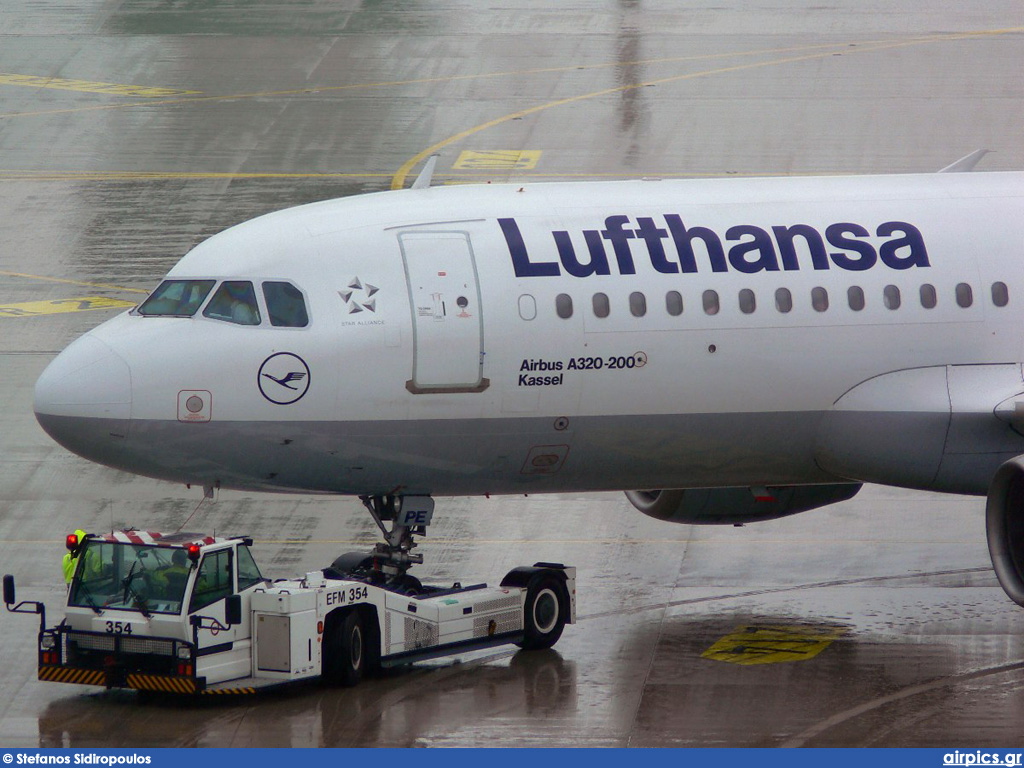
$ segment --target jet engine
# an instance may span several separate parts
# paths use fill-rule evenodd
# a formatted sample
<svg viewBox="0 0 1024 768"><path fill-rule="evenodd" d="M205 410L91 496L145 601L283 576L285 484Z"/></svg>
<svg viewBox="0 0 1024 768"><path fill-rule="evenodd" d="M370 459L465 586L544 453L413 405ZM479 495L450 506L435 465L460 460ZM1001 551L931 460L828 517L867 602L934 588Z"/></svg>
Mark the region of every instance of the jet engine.
<svg viewBox="0 0 1024 768"><path fill-rule="evenodd" d="M1024 606L1024 457L1017 457L1002 464L996 473L989 487L986 510L986 521L988 545L993 566L1001 586L1010 598L1019 605Z"/></svg>
<svg viewBox="0 0 1024 768"><path fill-rule="evenodd" d="M775 519L850 499L861 489L861 483L797 486L778 486L766 488L722 488L627 491L626 495L633 506L646 515L667 522L694 524L737 524ZM1018 575L1021 591L1024 596L1024 583ZM1024 463L1020 473L1024 479ZM1024 492L1024 480L1020 486Z"/></svg>

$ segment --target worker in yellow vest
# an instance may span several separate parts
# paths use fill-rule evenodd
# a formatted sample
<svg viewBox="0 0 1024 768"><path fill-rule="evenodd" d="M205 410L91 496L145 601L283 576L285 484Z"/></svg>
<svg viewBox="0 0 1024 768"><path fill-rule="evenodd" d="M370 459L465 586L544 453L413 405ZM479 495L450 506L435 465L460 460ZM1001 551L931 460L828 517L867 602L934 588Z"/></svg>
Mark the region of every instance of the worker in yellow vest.
<svg viewBox="0 0 1024 768"><path fill-rule="evenodd" d="M85 542L86 534L85 530L77 529L74 534L74 543L71 536L68 536L67 542L68 552L64 555L62 563L64 577L67 585L70 585L76 569L79 556Z"/></svg>

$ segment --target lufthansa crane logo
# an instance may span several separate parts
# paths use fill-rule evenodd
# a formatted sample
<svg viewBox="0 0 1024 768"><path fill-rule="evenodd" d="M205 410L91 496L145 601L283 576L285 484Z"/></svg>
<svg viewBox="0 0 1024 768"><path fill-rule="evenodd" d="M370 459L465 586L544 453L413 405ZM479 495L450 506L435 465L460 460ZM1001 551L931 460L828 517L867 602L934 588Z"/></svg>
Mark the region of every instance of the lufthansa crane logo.
<svg viewBox="0 0 1024 768"><path fill-rule="evenodd" d="M257 381L260 392L271 403L282 405L295 403L305 395L310 385L310 369L303 359L293 353L281 352L276 353L265 359L259 369Z"/></svg>

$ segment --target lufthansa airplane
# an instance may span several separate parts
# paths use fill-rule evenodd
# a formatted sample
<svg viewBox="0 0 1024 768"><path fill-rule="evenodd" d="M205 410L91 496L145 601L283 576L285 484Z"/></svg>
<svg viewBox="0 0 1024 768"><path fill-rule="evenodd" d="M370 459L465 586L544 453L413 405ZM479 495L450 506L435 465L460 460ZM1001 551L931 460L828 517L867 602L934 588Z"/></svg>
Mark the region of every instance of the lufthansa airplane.
<svg viewBox="0 0 1024 768"><path fill-rule="evenodd" d="M1024 173L941 173L924 175L608 182L432 187L421 177L412 189L320 202L261 216L213 236L186 255L142 304L92 330L58 355L36 383L35 410L42 428L70 451L114 468L171 481L232 489L360 495L381 510L412 496L624 490L641 513L677 523L741 523L779 517L851 498L864 482L988 497L988 537L996 573L1011 599L1024 603Z"/></svg>

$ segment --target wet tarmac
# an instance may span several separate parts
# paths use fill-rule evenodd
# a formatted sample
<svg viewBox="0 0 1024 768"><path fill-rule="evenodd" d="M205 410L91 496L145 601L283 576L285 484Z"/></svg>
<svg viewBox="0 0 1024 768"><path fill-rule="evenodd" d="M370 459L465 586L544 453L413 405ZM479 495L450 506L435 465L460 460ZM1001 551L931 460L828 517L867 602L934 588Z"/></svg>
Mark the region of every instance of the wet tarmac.
<svg viewBox="0 0 1024 768"><path fill-rule="evenodd" d="M736 3L701 9L638 0L587 4L514 1L487 13L471 2L338 2L86 0L76 3L5 0L0 9L0 568L16 575L21 599L44 600L51 621L60 614L62 537L73 528L176 528L195 511L188 527L254 535L258 560L270 576L289 576L375 541L375 528L356 500L224 493L195 512L201 493L92 466L54 445L36 425L31 409L33 383L47 362L72 339L147 292L186 250L225 226L286 205L407 185L424 157L439 151L438 182L563 178L930 171L983 146L997 151L982 163L984 170L1024 169L1023 17L1018 2L971 4L905 2L897 15L886 4ZM197 705L36 681L34 618L5 614L0 621L0 746L963 746L1024 746L1024 612L1005 599L989 566L981 501L869 487L850 502L782 520L739 528L693 528L645 519L619 495L439 500L420 575L425 581L496 580L513 565L558 559L577 566L580 620L549 653L489 651L400 670L347 691L312 686L262 698Z"/></svg>

